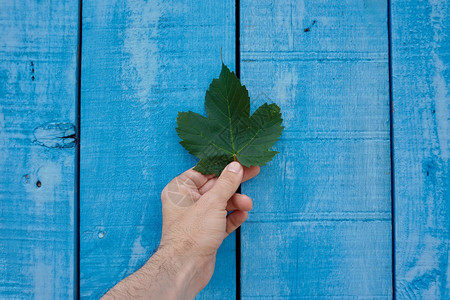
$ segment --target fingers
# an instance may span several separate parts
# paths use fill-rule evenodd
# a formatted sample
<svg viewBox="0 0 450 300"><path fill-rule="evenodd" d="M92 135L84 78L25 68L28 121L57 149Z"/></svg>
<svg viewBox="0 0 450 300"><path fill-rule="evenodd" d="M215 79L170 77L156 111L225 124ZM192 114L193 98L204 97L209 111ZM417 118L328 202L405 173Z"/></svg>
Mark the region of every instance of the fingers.
<svg viewBox="0 0 450 300"><path fill-rule="evenodd" d="M217 178L211 178L213 179L209 179L199 190L199 192L202 196L204 194L212 188L217 180Z"/></svg>
<svg viewBox="0 0 450 300"><path fill-rule="evenodd" d="M230 199L227 203L226 211L230 211L237 210L245 211L249 211L253 208L253 204L251 198L246 195L235 193Z"/></svg>
<svg viewBox="0 0 450 300"><path fill-rule="evenodd" d="M258 166L252 166L250 167L244 167L244 173L243 177L242 182L244 182L248 180L253 178L254 177L259 174L260 171L260 167Z"/></svg>
<svg viewBox="0 0 450 300"><path fill-rule="evenodd" d="M178 176L178 182L181 182L186 184L187 185L192 186L198 189L199 188L203 186L208 180L214 177L214 175L204 175L199 172L196 171L191 168Z"/></svg>
<svg viewBox="0 0 450 300"><path fill-rule="evenodd" d="M260 170L260 166L252 166L250 167L243 167L244 171L242 182L244 182L254 177L259 174ZM207 181L199 190L199 193L202 195L211 189L214 185L217 179L213 177Z"/></svg>
<svg viewBox="0 0 450 300"><path fill-rule="evenodd" d="M248 217L248 212L244 211L236 210L227 216L226 225L226 231L227 235L228 235L242 225Z"/></svg>
<svg viewBox="0 0 450 300"><path fill-rule="evenodd" d="M220 176L210 190L204 194L204 198L208 199L225 208L228 201L233 195L236 191L242 181L243 175L243 168L239 162L232 162L223 170Z"/></svg>
<svg viewBox="0 0 450 300"><path fill-rule="evenodd" d="M164 200L170 199L172 203L176 204L178 206L186 207L191 205L197 201L201 196L198 189L206 183L211 178L215 176L211 175L204 175L196 171L191 168L183 173L176 177L170 182L166 186L161 193L161 201L164 203L168 203Z"/></svg>

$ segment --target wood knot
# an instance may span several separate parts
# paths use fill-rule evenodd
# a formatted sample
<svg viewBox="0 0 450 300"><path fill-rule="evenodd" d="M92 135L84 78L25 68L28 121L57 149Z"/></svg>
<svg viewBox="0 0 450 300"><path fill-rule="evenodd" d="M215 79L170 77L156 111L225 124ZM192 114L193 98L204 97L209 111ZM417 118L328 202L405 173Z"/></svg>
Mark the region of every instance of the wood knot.
<svg viewBox="0 0 450 300"><path fill-rule="evenodd" d="M76 143L76 129L74 125L70 123L48 123L38 127L34 129L34 134L35 140L34 142L42 146L50 148L71 148L75 147Z"/></svg>

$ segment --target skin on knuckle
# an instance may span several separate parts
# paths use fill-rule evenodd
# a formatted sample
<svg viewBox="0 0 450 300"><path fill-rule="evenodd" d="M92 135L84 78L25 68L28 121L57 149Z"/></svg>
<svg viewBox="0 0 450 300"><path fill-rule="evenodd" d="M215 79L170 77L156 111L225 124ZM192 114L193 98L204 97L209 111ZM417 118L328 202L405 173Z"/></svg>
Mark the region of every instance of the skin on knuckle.
<svg viewBox="0 0 450 300"><path fill-rule="evenodd" d="M174 179L178 178L180 181L184 181L189 178L185 173L183 173L179 175Z"/></svg>
<svg viewBox="0 0 450 300"><path fill-rule="evenodd" d="M170 191L177 183L176 178L173 179L165 186L161 192L161 197L166 197L168 195L168 191Z"/></svg>
<svg viewBox="0 0 450 300"><path fill-rule="evenodd" d="M236 179L231 176L225 176L221 178L221 185L224 189L229 190L235 189L234 188L236 184L235 183Z"/></svg>
<svg viewBox="0 0 450 300"><path fill-rule="evenodd" d="M168 185L166 185L161 192L160 196L162 201L164 201L165 198L167 194Z"/></svg>

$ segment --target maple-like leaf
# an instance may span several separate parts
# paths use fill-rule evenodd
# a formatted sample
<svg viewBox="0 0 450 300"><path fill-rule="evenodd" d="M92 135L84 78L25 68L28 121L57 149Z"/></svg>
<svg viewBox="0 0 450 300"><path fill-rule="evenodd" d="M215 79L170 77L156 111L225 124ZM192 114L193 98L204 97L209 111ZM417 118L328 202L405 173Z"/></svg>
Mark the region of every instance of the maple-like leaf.
<svg viewBox="0 0 450 300"><path fill-rule="evenodd" d="M205 96L206 117L191 111L178 113L176 131L181 139L180 144L190 153L200 159L194 169L204 174L214 174L218 176L227 164L233 161L238 161L245 166L263 166L273 158L278 152L269 150L279 138L283 130L280 108L275 104L262 104L250 117L250 100L246 87L242 85L236 75L228 69L227 65L223 64L219 79L213 79Z"/></svg>

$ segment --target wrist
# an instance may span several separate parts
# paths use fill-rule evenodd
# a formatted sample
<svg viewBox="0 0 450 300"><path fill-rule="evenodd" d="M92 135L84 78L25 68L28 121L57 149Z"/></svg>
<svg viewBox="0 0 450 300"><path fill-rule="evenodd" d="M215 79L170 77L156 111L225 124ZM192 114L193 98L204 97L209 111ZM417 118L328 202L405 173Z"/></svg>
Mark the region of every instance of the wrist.
<svg viewBox="0 0 450 300"><path fill-rule="evenodd" d="M159 275L168 277L165 281L167 284L166 295L165 299L193 299L196 295L206 284L202 284L199 279L201 276L200 271L206 260L195 256L187 249L182 249L185 247L177 247L177 245L161 245L157 251L147 262L143 268L150 270L157 268L163 272Z"/></svg>

